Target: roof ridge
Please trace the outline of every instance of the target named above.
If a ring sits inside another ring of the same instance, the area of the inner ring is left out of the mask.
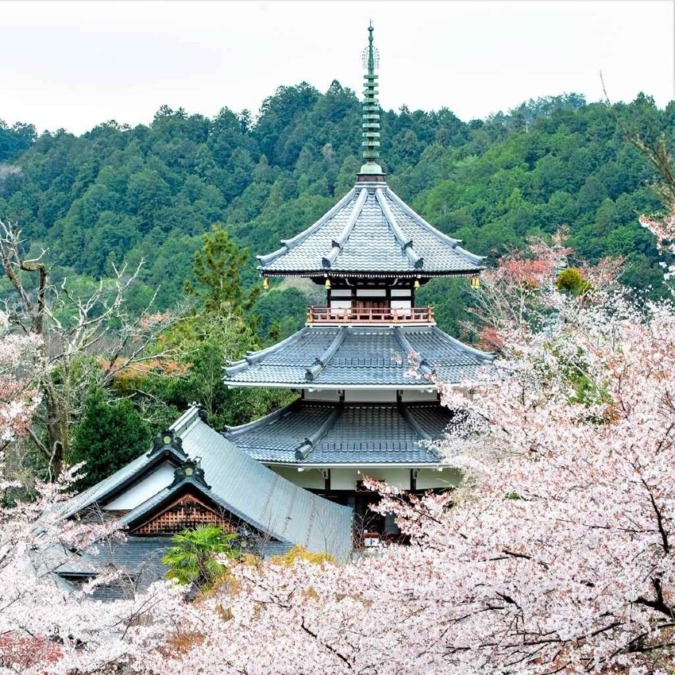
[[[399,405],[400,414],[407,423],[412,427],[414,432],[424,441],[429,441],[433,440],[433,437],[423,429],[419,422],[415,420],[406,405]]]
[[[168,429],[171,430],[178,436],[190,426],[198,419],[202,419],[200,417],[201,406],[196,403],[191,403],[188,408]]]
[[[296,459],[303,460],[307,458],[316,445],[333,427],[342,413],[344,409],[343,405],[338,405],[323,422],[315,433],[305,438],[303,442],[296,448],[295,455]]]
[[[336,239],[332,240],[332,245],[331,250],[326,256],[322,258],[322,266],[329,268],[342,250],[353,229],[356,222],[364,206],[368,193],[366,187],[358,188],[361,192],[356,202],[348,220],[341,232]],[[354,190],[358,189],[355,186]]]
[[[264,426],[272,422],[286,414],[292,411],[292,409],[299,406],[301,399],[297,399],[288,405],[258,419],[241,425],[225,425],[224,430],[220,435],[229,440],[230,437],[235,437],[241,433],[252,430],[258,427]]]
[[[347,333],[347,327],[342,325],[339,329],[337,334],[327,349],[322,353],[320,357],[316,357],[314,363],[306,369],[305,379],[310,382],[314,380],[317,375],[327,366],[344,341]]]
[[[400,345],[407,353],[408,357],[412,354],[416,354],[422,358],[417,359],[418,367],[424,376],[430,376],[435,373],[435,369],[430,366],[425,358],[421,357],[421,353],[414,349],[406,336],[404,336],[398,325],[394,329],[394,333]]]
[[[422,269],[425,260],[413,250],[413,240],[407,238],[405,234],[396,220],[385,198],[381,187],[376,187],[375,192],[376,198],[379,204],[382,209],[389,226],[398,242],[402,246],[402,250],[413,264],[416,269]]]
[[[307,326],[304,326],[303,328],[285,339],[275,344],[257,351],[249,351],[246,356],[236,361],[232,361],[230,366],[224,367],[225,372],[228,377],[237,373],[245,368],[255,364],[264,358],[289,345],[299,340],[307,330]]]

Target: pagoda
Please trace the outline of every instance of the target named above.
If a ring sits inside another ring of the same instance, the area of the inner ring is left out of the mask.
[[[227,428],[222,435],[238,448],[292,482],[340,504],[352,507],[358,516],[366,516],[372,495],[360,487],[365,475],[412,492],[457,485],[460,475],[445,465],[432,446],[453,420],[453,412],[440,404],[436,381],[454,385],[475,377],[494,357],[464,344],[437,328],[432,307],[417,307],[415,291],[435,277],[469,276],[475,286],[484,259],[461,248],[459,241],[441,233],[405,204],[387,185],[385,173],[379,163],[380,115],[376,70],[379,62],[371,25],[363,62],[366,70],[363,109],[363,163],[352,189],[315,223],[283,243],[277,251],[257,257],[266,288],[271,277],[305,277],[326,289],[325,305],[308,307],[306,326],[282,342],[232,363],[225,369],[225,383],[232,387],[272,387],[296,389],[300,397],[292,404],[250,424]]]

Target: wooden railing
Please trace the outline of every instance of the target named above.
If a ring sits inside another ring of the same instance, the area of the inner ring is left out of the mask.
[[[433,308],[429,306],[416,308],[341,308],[319,307],[308,307],[307,323],[364,323],[368,324],[377,323],[434,323]]]

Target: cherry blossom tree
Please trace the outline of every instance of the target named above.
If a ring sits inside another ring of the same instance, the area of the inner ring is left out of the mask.
[[[176,319],[172,314],[151,313],[154,296],[140,316],[134,316],[127,308],[128,293],[137,278],[143,262],[131,271],[124,265],[114,271],[114,278],[105,283],[101,280],[94,290],[83,296],[72,291],[66,278],[59,284],[52,283],[50,269],[44,260],[46,251],[30,259],[23,254],[27,246],[17,222],[0,220],[0,264],[2,271],[11,284],[19,303],[11,316],[13,325],[40,338],[42,367],[35,371],[34,385],[40,391],[41,403],[28,434],[52,477],[57,477],[68,463],[73,429],[83,409],[83,405],[92,386],[109,387],[118,374],[140,363],[168,355],[159,349],[149,354],[147,346]],[[28,278],[31,274],[36,277],[34,291]]]
[[[6,453],[28,430],[40,401],[40,393],[32,385],[39,377],[38,369],[45,367],[40,336],[33,332],[23,333],[11,332],[9,317],[0,311],[0,580],[0,673],[71,672],[97,672],[113,663],[122,663],[134,654],[131,644],[124,639],[124,633],[131,623],[140,621],[157,596],[152,593],[107,607],[100,602],[82,600],[98,585],[120,581],[120,571],[111,570],[76,592],[52,573],[75,552],[82,553],[102,545],[116,532],[116,523],[67,521],[63,520],[61,506],[71,497],[69,490],[78,467],[70,467],[53,484],[36,480],[19,482],[7,465]],[[170,589],[162,588],[160,593],[165,603],[170,596]]]

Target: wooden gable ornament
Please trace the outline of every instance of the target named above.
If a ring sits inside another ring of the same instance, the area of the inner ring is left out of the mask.
[[[186,460],[174,469],[174,480],[168,488],[169,493],[164,501],[146,515],[149,516],[131,528],[132,534],[151,536],[172,535],[187,529],[193,529],[202,525],[218,525],[228,532],[235,532],[239,521],[215,503],[205,491],[211,489],[206,481],[200,458]]]

